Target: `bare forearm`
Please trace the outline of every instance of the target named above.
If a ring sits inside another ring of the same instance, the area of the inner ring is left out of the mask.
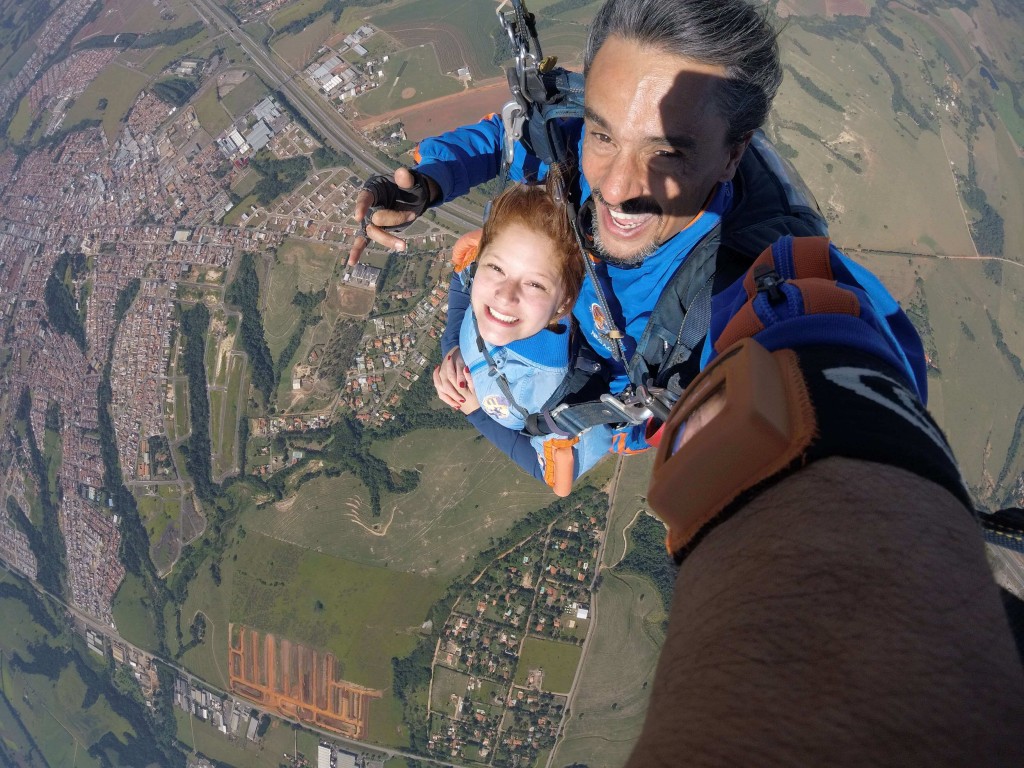
[[[685,561],[678,577],[669,628],[644,731],[628,766],[759,764],[1023,764],[1024,678],[984,555],[979,530],[967,511],[943,488],[897,468],[842,459],[830,459],[814,464],[765,493],[711,533]]]

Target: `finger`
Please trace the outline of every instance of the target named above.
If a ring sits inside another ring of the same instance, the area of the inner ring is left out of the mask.
[[[463,399],[452,391],[448,383],[443,380],[440,371],[440,367],[436,367],[433,373],[433,378],[436,391],[439,398],[447,405],[457,409],[461,407]]]
[[[348,259],[348,266],[353,266],[359,262],[362,254],[369,242],[367,237],[359,235],[354,240],[349,252]]]
[[[352,216],[357,222],[361,222],[368,214],[375,201],[373,194],[368,190],[363,189],[356,196]]]

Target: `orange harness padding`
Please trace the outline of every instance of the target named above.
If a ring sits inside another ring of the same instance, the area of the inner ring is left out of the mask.
[[[573,446],[580,441],[578,436],[569,438],[552,438],[544,441],[544,482],[551,487],[556,495],[562,497],[567,496],[571,492],[574,478],[574,461]]]

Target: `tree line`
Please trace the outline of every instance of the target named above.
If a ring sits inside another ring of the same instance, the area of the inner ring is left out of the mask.
[[[230,303],[240,308],[242,315],[240,331],[243,345],[252,367],[252,386],[263,395],[264,404],[269,406],[275,386],[275,370],[271,354],[267,344],[261,315],[258,306],[260,287],[259,279],[256,270],[255,255],[251,252],[244,252],[235,278],[228,288],[225,298]]]

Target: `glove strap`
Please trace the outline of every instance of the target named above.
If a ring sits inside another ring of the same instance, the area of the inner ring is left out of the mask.
[[[752,339],[745,339],[725,352],[689,386],[666,423],[648,494],[648,502],[669,527],[667,547],[679,563],[709,532],[760,493],[806,465],[832,455],[897,466],[943,485],[972,510],[972,503],[946,439],[898,369],[872,355],[845,347],[817,346],[769,352]]]

